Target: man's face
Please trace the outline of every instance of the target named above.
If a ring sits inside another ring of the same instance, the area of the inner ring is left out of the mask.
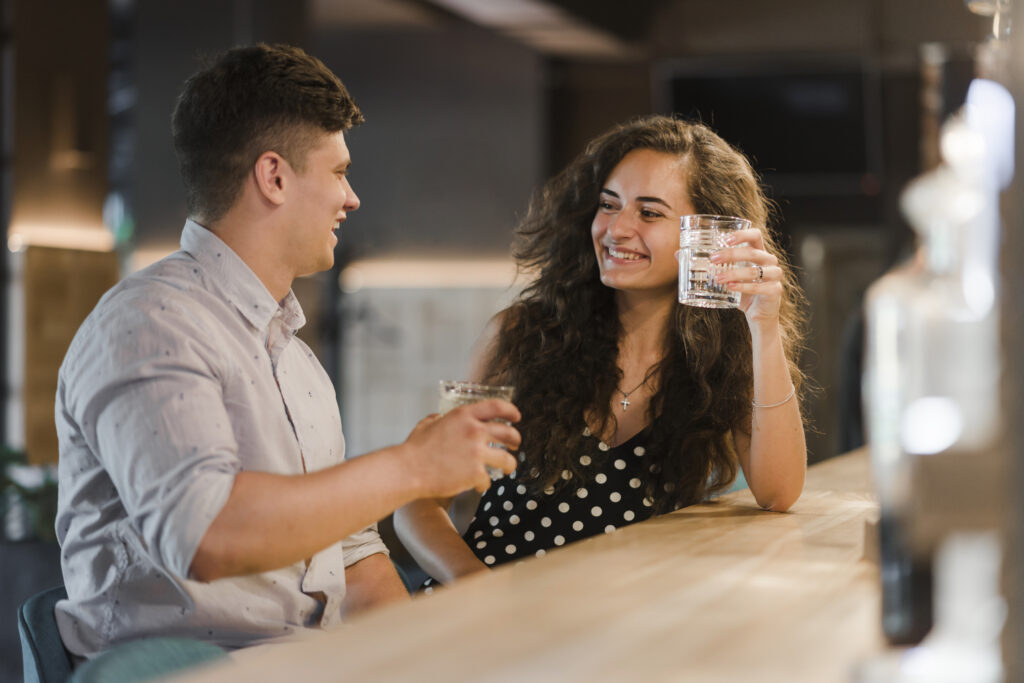
[[[287,258],[296,277],[330,269],[334,261],[334,249],[338,242],[337,231],[349,212],[356,210],[360,205],[360,201],[349,183],[347,175],[352,160],[342,131],[322,134],[307,153],[303,171],[294,173],[291,180],[292,190],[288,195],[292,218],[287,227],[285,258]]]

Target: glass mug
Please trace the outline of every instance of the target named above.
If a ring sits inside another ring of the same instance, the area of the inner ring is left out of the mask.
[[[720,272],[749,265],[745,262],[718,264],[710,262],[711,254],[729,246],[743,246],[747,243],[727,245],[725,240],[732,232],[751,228],[750,220],[737,217],[699,214],[682,216],[680,220],[680,239],[678,301],[683,304],[708,308],[738,308],[742,293],[729,290],[726,286],[715,281],[714,276]]]
[[[442,416],[456,407],[488,399],[497,398],[511,401],[514,394],[514,386],[494,386],[462,381],[440,380],[439,385],[440,397],[438,407],[438,411]],[[486,469],[492,480],[497,480],[505,477],[505,472],[487,465]],[[507,450],[503,445],[497,444],[490,445]],[[498,419],[494,421],[510,424],[507,420]]]

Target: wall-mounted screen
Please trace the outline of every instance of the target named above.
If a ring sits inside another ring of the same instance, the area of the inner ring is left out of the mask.
[[[874,195],[879,192],[882,170],[878,75],[860,60],[817,59],[805,56],[798,61],[750,58],[742,62],[697,60],[667,63],[658,67],[655,86],[660,110],[703,121],[747,155],[777,197]]]

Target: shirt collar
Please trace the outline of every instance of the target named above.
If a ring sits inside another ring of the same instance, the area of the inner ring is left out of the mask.
[[[280,311],[284,323],[294,333],[304,325],[306,320],[300,305],[291,289],[280,303],[276,301],[259,278],[243,260],[224,242],[211,231],[189,218],[185,223],[180,242],[182,250],[191,255],[216,281],[223,290],[226,298],[256,329],[263,330],[267,328],[272,318]]]

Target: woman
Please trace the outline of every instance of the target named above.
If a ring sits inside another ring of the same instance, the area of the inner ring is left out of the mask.
[[[679,216],[697,213],[741,216],[766,227],[770,209],[747,160],[704,125],[653,115],[617,127],[594,139],[571,165],[542,189],[519,229],[516,256],[521,266],[539,274],[514,303],[491,322],[474,365],[476,381],[516,386],[516,404],[522,412],[520,467],[479,497],[472,522],[461,537],[448,516],[451,500],[418,500],[395,513],[395,526],[401,540],[428,575],[444,583],[520,558],[543,555],[551,548],[707,499],[733,482],[739,465],[757,502],[769,510],[786,511],[801,494],[806,464],[806,449],[799,403],[802,377],[794,359],[801,340],[800,294],[768,230],[757,227],[734,234],[731,248],[719,253],[720,261],[752,264],[728,270],[718,281],[741,293],[739,310],[702,309],[677,304]]]

